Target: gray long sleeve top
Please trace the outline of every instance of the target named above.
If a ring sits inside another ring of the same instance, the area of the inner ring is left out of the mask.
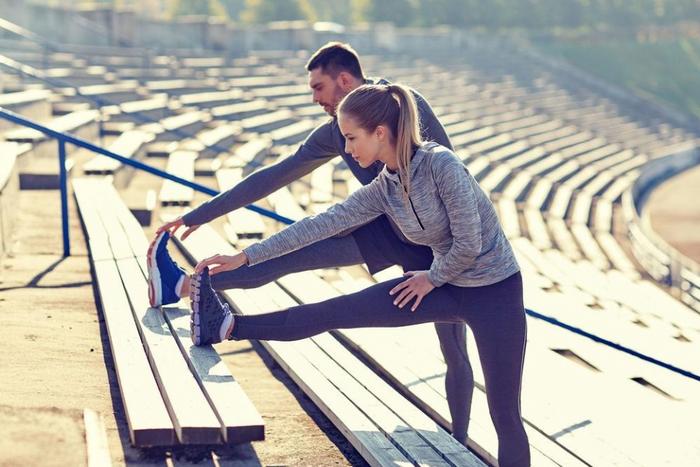
[[[359,189],[343,202],[333,206],[323,213],[301,220],[263,241],[244,249],[251,265],[280,256],[363,223],[386,213],[412,243],[430,246],[435,257],[428,274],[432,284],[438,287],[446,283],[467,287],[489,285],[501,281],[520,270],[510,245],[500,225],[492,203],[456,155],[450,150],[435,143],[424,143],[415,153],[411,162],[411,190],[408,202],[404,199],[399,178],[385,167],[375,180]]]
[[[294,154],[276,163],[255,171],[229,190],[219,194],[183,216],[185,226],[199,225],[206,223],[225,214],[255,202],[309,173],[319,166],[340,155],[354,175],[364,185],[370,183],[382,170],[384,164],[378,163],[363,169],[345,150],[345,139],[338,125],[336,118],[331,118],[312,132]],[[421,128],[421,134],[424,140],[436,142],[448,148],[452,148],[447,134],[425,99],[412,89],[417,104]],[[375,84],[388,84],[387,80],[379,79]],[[367,79],[367,85],[375,82]]]

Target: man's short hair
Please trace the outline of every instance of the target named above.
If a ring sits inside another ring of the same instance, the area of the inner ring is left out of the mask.
[[[354,49],[348,44],[339,42],[329,42],[316,51],[311,57],[307,63],[306,67],[307,71],[311,71],[315,69],[320,68],[322,72],[329,75],[335,80],[339,73],[344,71],[359,79],[364,79],[364,75],[360,64],[358,55]]]

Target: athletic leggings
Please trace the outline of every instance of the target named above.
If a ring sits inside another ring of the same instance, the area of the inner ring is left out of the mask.
[[[529,444],[522,422],[520,408],[520,394],[526,339],[526,327],[521,274],[517,273],[493,285],[478,287],[460,287],[448,284],[435,289],[426,295],[416,311],[412,313],[408,305],[400,309],[392,303],[396,296],[389,296],[390,290],[405,279],[400,278],[376,284],[360,292],[341,296],[318,303],[301,305],[275,312],[258,315],[236,316],[231,338],[235,340],[250,339],[289,341],[310,337],[329,330],[368,327],[396,327],[430,322],[467,323],[473,331],[482,365],[490,414],[498,435],[499,444],[498,457],[500,466],[529,466]]]
[[[212,286],[216,290],[259,287],[291,273],[317,269],[357,265],[365,262],[353,235],[323,240],[291,253],[250,267],[244,266],[235,270],[216,274],[211,277]],[[466,347],[466,326],[461,323],[435,323],[435,327],[447,369],[445,377],[445,386],[452,422],[452,436],[466,446],[474,383],[472,369],[468,359]],[[430,264],[416,264],[403,265],[412,270],[428,269]],[[376,234],[382,233],[380,228]]]

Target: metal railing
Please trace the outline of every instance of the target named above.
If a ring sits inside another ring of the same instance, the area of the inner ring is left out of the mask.
[[[61,202],[62,229],[64,257],[70,256],[70,245],[68,215],[66,156],[66,142],[98,154],[115,159],[121,163],[188,187],[211,196],[217,196],[220,192],[192,181],[187,180],[136,160],[125,157],[101,147],[95,145],[81,138],[54,130],[4,108],[0,107],[0,117],[16,124],[33,129],[42,133],[58,142],[59,179]],[[269,210],[250,204],[246,208],[265,216],[289,225],[295,221]]]

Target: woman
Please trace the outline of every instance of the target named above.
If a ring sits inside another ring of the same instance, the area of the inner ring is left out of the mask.
[[[346,150],[364,167],[383,162],[383,171],[374,181],[358,190],[345,201],[314,217],[306,218],[233,256],[217,255],[199,263],[189,285],[192,310],[192,339],[197,346],[227,339],[297,340],[333,329],[365,327],[395,327],[430,322],[465,322],[471,327],[478,347],[485,378],[489,408],[499,439],[499,465],[529,465],[529,445],[520,414],[520,394],[526,334],[521,275],[511,248],[500,226],[493,205],[454,153],[435,143],[420,141],[415,101],[407,89],[399,85],[364,85],[350,93],[339,105],[338,122],[346,140]],[[363,291],[322,302],[255,316],[233,316],[227,304],[221,303],[210,284],[210,275],[269,260],[383,215],[389,215],[410,241],[433,248],[434,260],[429,270],[406,272],[405,277],[377,284]]]

